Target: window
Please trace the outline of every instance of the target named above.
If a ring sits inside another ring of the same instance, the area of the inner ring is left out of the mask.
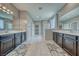
[[[1,18],[0,21],[0,30],[4,29],[4,22]]]

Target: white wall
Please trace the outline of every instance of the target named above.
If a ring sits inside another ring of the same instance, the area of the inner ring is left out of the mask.
[[[41,41],[42,38],[41,33],[41,21],[33,21],[32,28],[32,42]],[[35,25],[39,25],[39,35],[35,35]]]
[[[25,31],[26,30],[27,20],[28,19],[27,16],[27,12],[25,11],[20,11],[19,15],[20,13],[20,24],[19,24],[20,26],[20,30]]]
[[[48,21],[43,21],[43,39],[45,39],[45,33],[47,29],[50,29],[50,25]]]
[[[47,20],[45,21],[40,20],[42,21],[33,21],[31,17],[27,14],[27,28],[26,26],[27,30],[26,28],[27,32],[27,42],[30,43],[34,42],[41,41],[45,38],[45,33],[46,29],[49,29],[50,27],[50,25],[48,21]],[[39,35],[35,35],[35,28],[34,28],[36,23],[37,24],[39,25]]]
[[[28,44],[30,42],[35,42],[44,40],[45,36],[45,32],[47,28],[48,30],[50,27],[50,25],[48,21],[35,21],[37,22],[32,21],[32,19],[28,17],[27,28],[27,40]],[[34,29],[35,24],[38,24],[39,26],[39,35],[35,35],[35,27]]]
[[[28,43],[32,41],[32,25],[33,27],[32,23],[33,25],[32,19],[28,14],[27,12],[27,24],[26,28],[27,34],[27,41]]]

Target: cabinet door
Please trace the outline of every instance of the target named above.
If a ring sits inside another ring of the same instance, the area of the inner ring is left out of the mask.
[[[76,37],[75,36],[65,35],[63,41],[63,47],[68,53],[72,55],[76,55]]]
[[[2,39],[1,42],[1,55],[5,55],[11,51],[13,48],[14,50],[14,39],[15,38],[11,37],[6,36],[8,37],[3,36],[6,37]]]
[[[24,34],[24,40],[26,40],[27,35],[25,31]]]
[[[77,47],[77,54],[79,57],[79,38],[78,36]]]
[[[26,41],[25,40],[25,36],[23,31],[22,36],[22,42]]]
[[[57,32],[57,37],[56,41],[57,39],[57,44],[62,47],[62,35],[64,34],[58,33]]]
[[[16,33],[15,36],[15,45],[17,46],[21,44],[21,33]]]
[[[56,43],[56,32],[53,32],[53,39]]]

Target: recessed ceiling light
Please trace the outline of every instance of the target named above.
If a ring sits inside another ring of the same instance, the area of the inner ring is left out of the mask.
[[[37,9],[41,10],[44,8],[40,7]]]

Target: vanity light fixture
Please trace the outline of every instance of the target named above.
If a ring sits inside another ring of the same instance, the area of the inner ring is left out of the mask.
[[[9,14],[13,15],[13,12],[5,7],[6,6],[2,6],[0,3],[0,10],[1,10],[6,13]]]

